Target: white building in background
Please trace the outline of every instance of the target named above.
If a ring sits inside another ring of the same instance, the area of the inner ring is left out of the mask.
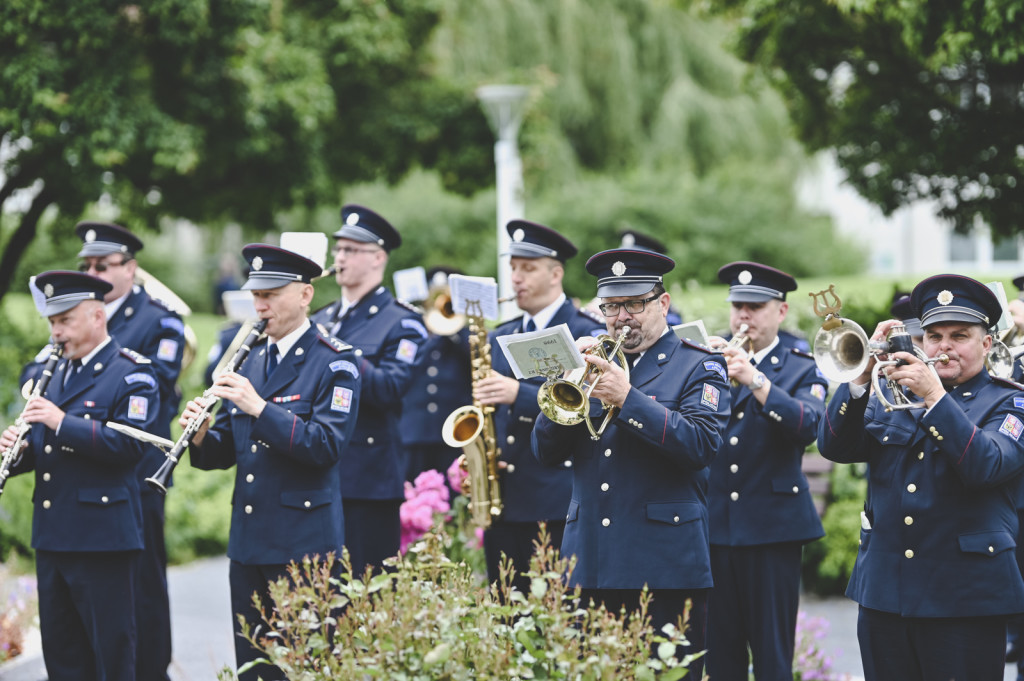
[[[838,231],[863,245],[868,254],[869,273],[897,278],[932,274],[942,272],[989,273],[1012,277],[1024,273],[1024,248],[1020,237],[1004,239],[993,245],[988,227],[979,221],[971,236],[955,234],[948,222],[937,217],[934,203],[924,201],[902,208],[889,217],[884,216],[878,208],[864,199],[850,186],[844,183],[844,172],[838,167],[833,152],[824,152],[815,157],[813,170],[798,181],[797,193],[800,204],[810,211],[830,215]]]

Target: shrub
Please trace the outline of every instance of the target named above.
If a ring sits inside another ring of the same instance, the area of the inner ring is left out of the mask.
[[[2,607],[0,614],[0,663],[22,654],[25,632],[34,623],[36,616],[36,582],[33,576],[15,574],[8,565],[0,564],[0,603]]]
[[[573,569],[573,562],[560,558],[543,533],[529,573],[532,585],[528,594],[511,588],[512,571],[507,563],[497,583],[485,588],[467,565],[450,561],[444,554],[445,537],[432,530],[391,563],[389,572],[355,578],[346,560],[341,580],[331,577],[336,568],[334,556],[308,558],[290,567],[289,576],[271,585],[269,603],[254,601],[264,615],[262,624],[253,630],[243,623],[244,636],[290,679],[308,681],[344,678],[350,679],[467,680],[550,678],[667,680],[683,678],[694,655],[674,657],[687,644],[680,630],[668,625],[662,633],[652,632],[646,612],[649,599],[645,594],[639,614],[616,614],[580,602],[579,590],[568,589],[563,578]]]

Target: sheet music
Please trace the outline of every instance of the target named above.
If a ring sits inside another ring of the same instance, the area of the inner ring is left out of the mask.
[[[532,332],[512,334],[497,337],[497,341],[517,379],[554,375],[559,376],[566,371],[584,368],[585,362],[567,325],[563,323],[557,326]]]
[[[448,279],[451,291],[452,304],[454,312],[467,315],[467,301],[476,301],[479,305],[479,310],[470,310],[468,314],[474,314],[478,313],[486,319],[496,320],[500,318],[498,302],[498,289],[496,281],[489,277],[479,277],[451,274]]]
[[[672,326],[672,330],[680,339],[684,340],[707,347],[708,345],[708,336],[702,320],[697,320]]]
[[[394,271],[393,278],[395,295],[398,299],[408,301],[425,301],[429,295],[425,269],[421,266]]]
[[[999,332],[1003,331],[1014,325],[1013,319],[1008,309],[1008,302],[1002,282],[998,281],[993,281],[986,284],[993,292],[999,300],[1001,305],[1002,313],[995,328]]]

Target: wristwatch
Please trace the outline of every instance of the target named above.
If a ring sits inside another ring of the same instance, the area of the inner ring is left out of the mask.
[[[756,372],[754,375],[749,387],[751,391],[756,391],[760,389],[766,385],[767,379],[763,372]]]

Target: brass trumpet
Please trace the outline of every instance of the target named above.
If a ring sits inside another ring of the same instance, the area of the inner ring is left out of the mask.
[[[749,342],[749,337],[747,333],[749,329],[749,324],[743,323],[731,340],[725,344],[711,349],[719,351],[729,348],[734,348],[741,349],[743,345]],[[739,383],[735,378],[730,378],[731,387],[738,387]]]
[[[538,392],[538,403],[541,410],[550,420],[561,425],[573,425],[585,421],[593,441],[599,440],[605,429],[617,413],[618,408],[612,405],[602,403],[602,407],[607,413],[599,428],[595,429],[589,413],[589,402],[590,396],[603,372],[594,365],[587,363],[577,381],[550,376]],[[583,354],[593,354],[609,361],[617,360],[629,379],[629,365],[620,347],[630,332],[630,327],[624,327],[617,338],[604,334],[599,335],[595,344]],[[613,343],[611,349],[606,351],[605,343]]]

